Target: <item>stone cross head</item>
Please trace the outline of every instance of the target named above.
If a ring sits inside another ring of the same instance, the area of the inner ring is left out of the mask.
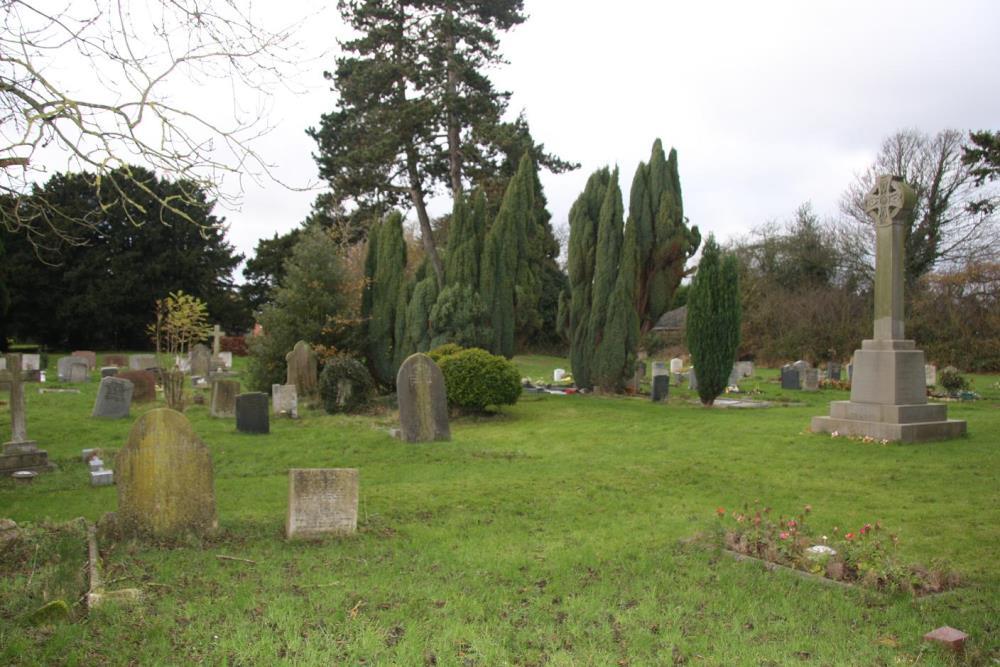
[[[898,176],[884,175],[878,177],[875,186],[866,196],[863,202],[865,212],[874,219],[877,226],[887,226],[893,224],[903,224],[915,204],[916,196],[913,190]]]

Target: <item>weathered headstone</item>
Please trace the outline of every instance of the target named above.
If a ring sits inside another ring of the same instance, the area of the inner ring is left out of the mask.
[[[159,367],[159,364],[155,355],[149,354],[135,354],[129,356],[129,368],[132,370],[146,370]]]
[[[737,366],[739,369],[741,378],[753,377],[754,372],[754,366],[752,361],[738,361]]]
[[[41,355],[33,353],[31,354],[22,354],[22,371],[37,371],[41,370]]]
[[[665,375],[669,373],[667,362],[657,361],[652,362],[651,377],[655,378],[656,377],[661,375]]]
[[[206,345],[199,343],[193,346],[189,354],[190,364],[190,373],[195,376],[200,376],[207,377],[210,371],[211,351]]]
[[[692,367],[688,372],[688,385],[690,390],[694,391],[698,390],[697,376],[694,368]]]
[[[167,408],[150,410],[137,420],[130,431],[126,445],[118,454],[115,469],[118,474],[118,522],[126,532],[165,537],[187,532],[203,534],[217,527],[215,506],[212,463],[209,451],[195,433],[185,415]]]
[[[831,361],[827,365],[827,375],[830,380],[841,381],[841,365],[839,362]]]
[[[450,439],[450,428],[448,418],[448,408],[443,374],[431,358],[421,353],[416,353],[407,358],[400,367],[397,376],[397,394],[399,406],[402,439],[407,442],[420,442]]]
[[[801,389],[804,391],[818,391],[819,387],[819,370],[814,368],[802,370],[800,374],[801,382]]]
[[[348,535],[356,532],[359,488],[358,469],[289,469],[289,500],[286,524],[286,538],[291,539],[304,539],[317,538],[329,535]]]
[[[800,372],[807,369],[812,368],[812,366],[810,362],[803,360],[798,360],[791,365]]]
[[[36,442],[28,439],[27,430],[27,419],[23,381],[22,360],[20,354],[7,354],[5,358],[7,370],[3,372],[4,379],[9,386],[10,397],[9,404],[11,431],[11,439],[3,444],[3,451],[0,455],[0,475],[6,476],[17,471],[37,471],[50,469],[46,451],[38,449]]]
[[[94,370],[97,365],[97,354],[93,351],[72,351],[71,356],[82,358],[87,362],[88,370]]]
[[[231,418],[236,416],[236,400],[240,387],[240,382],[233,380],[218,380],[212,383],[211,399],[210,404],[210,416],[220,418]]]
[[[669,374],[653,375],[651,386],[651,400],[654,402],[658,402],[667,398],[669,393]]]
[[[85,359],[76,356],[60,357],[57,363],[57,376],[60,382],[85,382],[89,374],[89,368]]]
[[[233,353],[230,351],[224,351],[216,355],[222,362],[225,369],[232,369],[233,363]]]
[[[683,359],[675,357],[670,360],[670,373],[678,373],[682,372],[683,368]]]
[[[272,396],[273,408],[275,416],[280,416],[292,418],[298,418],[298,396],[296,386],[293,384],[280,385],[275,383],[272,387]]]
[[[797,390],[801,389],[801,375],[798,368],[793,365],[786,365],[781,368],[781,388],[787,390]]]
[[[106,377],[101,380],[91,417],[98,417],[116,419],[128,417],[133,393],[133,384],[130,380],[114,377]]]
[[[296,386],[299,396],[304,398],[316,394],[318,387],[318,361],[316,355],[308,343],[300,340],[286,356],[287,369],[286,384],[291,384]]]
[[[101,378],[109,377],[113,377],[117,376],[118,372],[118,366],[105,366],[100,369]]]
[[[812,431],[871,437],[881,440],[910,442],[957,437],[966,432],[966,421],[947,419],[947,405],[927,403],[923,351],[916,349],[915,342],[904,338],[904,272],[907,223],[916,199],[915,193],[898,176],[878,176],[875,187],[864,200],[865,210],[874,220],[876,229],[876,249],[874,333],[873,339],[862,341],[862,348],[854,352],[851,400],[831,402],[830,416],[813,417]]]
[[[235,406],[237,431],[246,433],[263,434],[269,433],[269,403],[267,394],[259,391],[237,395]]]
[[[213,355],[210,360],[210,372],[213,373],[221,371],[225,371],[226,367],[226,362],[221,356]]]
[[[136,402],[144,402],[156,400],[156,376],[152,371],[144,370],[129,370],[122,371],[115,377],[133,382],[133,389],[132,400]]]
[[[740,370],[737,365],[734,365],[731,370],[730,374],[727,380],[727,387],[738,387],[738,383],[742,376]]]
[[[935,364],[925,364],[924,370],[925,378],[925,387],[936,387],[937,383],[937,369]]]
[[[104,366],[128,367],[128,356],[123,354],[109,354],[104,356]]]

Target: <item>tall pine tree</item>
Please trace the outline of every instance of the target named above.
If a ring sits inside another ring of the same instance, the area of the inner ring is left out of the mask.
[[[736,357],[740,338],[741,311],[737,261],[734,255],[721,256],[720,248],[711,234],[704,247],[700,262],[688,293],[687,308],[686,337],[697,379],[699,396],[704,406],[711,406],[716,398],[724,391]]]

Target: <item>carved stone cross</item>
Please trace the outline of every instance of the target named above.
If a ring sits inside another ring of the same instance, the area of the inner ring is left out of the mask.
[[[905,231],[903,225],[907,220],[915,202],[915,194],[900,177],[885,175],[878,177],[874,188],[864,199],[865,212],[872,217],[876,225],[875,323],[873,336],[877,340],[900,340],[904,339],[903,300],[905,254]]]
[[[8,370],[4,378],[10,382],[10,411],[12,436],[11,441],[5,444],[5,449],[11,445],[34,445],[27,439],[26,426],[26,415],[21,354],[7,354],[5,358]]]
[[[213,329],[213,356],[219,356],[221,349],[221,339],[222,333],[220,325],[216,324]]]

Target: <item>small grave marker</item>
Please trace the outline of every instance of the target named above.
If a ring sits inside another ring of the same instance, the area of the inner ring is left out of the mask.
[[[358,469],[290,469],[289,474],[289,500],[286,524],[286,538],[291,539],[305,539],[322,537],[326,535],[347,535],[356,532],[358,504]]]

